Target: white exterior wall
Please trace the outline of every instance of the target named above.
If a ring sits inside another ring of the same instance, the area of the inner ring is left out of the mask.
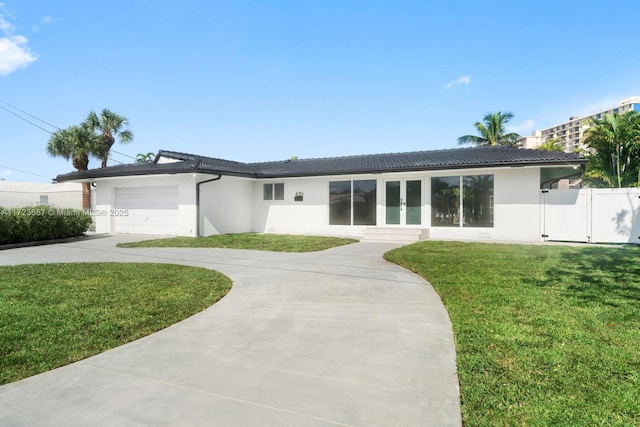
[[[494,175],[494,227],[434,227],[430,228],[430,237],[435,240],[446,239],[495,240],[526,241],[541,241],[539,198],[540,176],[540,167],[521,167],[516,168],[484,169],[452,171],[429,173],[429,177],[476,175]],[[428,226],[430,226],[430,197],[431,191],[429,178],[426,195]]]
[[[246,232],[329,235],[360,237],[369,226],[329,225],[329,181],[376,179],[377,183],[377,227],[385,227],[384,185],[386,180],[422,180],[423,197],[422,224],[407,227],[429,229],[431,239],[503,240],[541,241],[540,176],[540,167],[502,168],[378,174],[271,179],[254,179],[224,176],[220,179],[200,185],[200,207],[199,216],[196,204],[196,183],[212,179],[216,175],[189,174],[129,177],[98,179],[95,211],[102,214],[95,216],[97,233],[116,233],[115,218],[107,213],[115,208],[115,188],[177,185],[179,193],[179,220],[178,235],[189,236]],[[494,175],[494,227],[431,227],[431,177],[482,175]],[[263,184],[284,183],[284,200],[263,200]],[[296,194],[302,194],[303,201],[294,201]]]
[[[429,228],[430,237],[434,239],[486,239],[490,240],[541,241],[539,192],[540,182],[540,167],[520,167],[518,168],[505,168],[380,174],[259,180],[255,182],[253,195],[254,203],[253,231],[270,233],[332,235],[361,237],[365,229],[373,226],[329,226],[329,181],[377,179],[377,227],[384,227],[384,184],[387,179],[422,179],[423,196],[422,225],[406,227]],[[487,175],[494,174],[494,227],[431,227],[431,177],[471,175]],[[284,200],[263,201],[263,183],[285,183],[285,195]],[[295,202],[294,197],[299,192],[303,192],[303,202]]]
[[[82,190],[77,191],[70,191],[48,192],[42,194],[48,196],[48,205],[61,208],[67,208],[82,209]],[[96,193],[92,190],[92,197]]]
[[[255,181],[253,190],[254,210],[253,226],[255,231],[259,232],[285,234],[304,234],[327,235],[350,236],[359,237],[368,226],[345,226],[329,225],[329,181],[337,181],[375,179],[380,175],[351,175],[353,176],[312,177],[259,180]],[[284,183],[284,200],[263,200],[263,185],[270,183]],[[302,193],[303,201],[299,202],[293,201],[297,193]],[[381,202],[379,189],[377,194],[378,206]],[[378,190],[380,187],[380,182],[378,182]]]
[[[196,216],[195,187],[196,177],[190,174],[168,175],[125,177],[119,177],[96,180],[96,196],[94,214],[96,233],[116,233],[115,198],[116,188],[122,188],[177,185],[179,193],[179,203],[178,207],[179,225],[177,234],[181,236],[196,236]],[[159,235],[165,234],[163,230],[156,230]]]
[[[7,208],[15,207],[34,206],[44,204],[61,208],[69,208],[82,209],[82,191],[81,184],[75,183],[48,184],[42,183],[17,182],[9,181],[0,181],[0,206]],[[40,196],[47,196],[47,203],[40,203]]]
[[[510,168],[501,170],[495,174],[494,193],[496,210],[494,221],[497,227],[493,238],[508,240],[541,241],[540,210],[539,197],[540,185],[540,168],[536,167],[528,168]]]
[[[254,183],[252,179],[223,176],[218,180],[204,183],[200,185],[200,236],[206,236],[215,234],[238,233],[256,231],[252,222],[255,199],[253,195]],[[213,178],[208,175],[202,175],[198,177],[199,183]]]

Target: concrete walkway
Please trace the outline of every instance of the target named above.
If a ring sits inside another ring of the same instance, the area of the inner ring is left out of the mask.
[[[461,420],[453,338],[448,314],[431,286],[415,274],[383,260],[381,255],[395,246],[387,244],[361,243],[315,253],[293,254],[221,249],[116,249],[116,242],[145,239],[141,236],[98,236],[78,242],[0,251],[0,265],[59,262],[106,261],[157,262],[200,266],[220,271],[235,281],[232,290],[214,306],[165,330],[88,359],[46,373],[0,387],[0,426],[439,426],[461,426]]]

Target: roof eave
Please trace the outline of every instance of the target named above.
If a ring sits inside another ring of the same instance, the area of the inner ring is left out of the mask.
[[[371,169],[360,169],[336,171],[322,171],[306,173],[291,173],[271,174],[259,173],[255,175],[255,178],[262,179],[287,178],[293,178],[346,175],[380,174],[385,173],[393,173],[448,170],[473,169],[503,168],[516,167],[537,166],[541,167],[546,166],[565,166],[570,167],[583,165],[587,163],[587,159],[578,159],[570,161],[547,161],[533,162],[529,161],[501,163],[467,164],[449,165],[405,167],[401,168]]]
[[[182,170],[173,169],[138,171],[134,170],[128,171],[122,171],[107,173],[99,173],[100,169],[59,175],[55,178],[57,182],[88,182],[101,179],[120,177],[170,175],[192,174],[196,173],[214,175],[222,175],[255,178],[255,175],[220,171],[216,171],[200,168],[192,168],[194,169]]]

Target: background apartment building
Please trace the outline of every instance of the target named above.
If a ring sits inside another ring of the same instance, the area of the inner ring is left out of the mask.
[[[564,152],[572,152],[576,149],[581,148],[585,148],[582,144],[584,131],[588,128],[587,119],[602,119],[605,114],[622,114],[631,111],[636,111],[640,113],[640,96],[633,96],[621,100],[618,105],[602,110],[586,116],[573,116],[566,122],[534,132],[532,136],[527,136],[523,137],[519,140],[520,144],[523,148],[535,148],[552,139],[556,139],[564,148]]]

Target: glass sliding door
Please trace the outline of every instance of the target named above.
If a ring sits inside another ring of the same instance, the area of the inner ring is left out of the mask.
[[[475,176],[463,176],[463,209],[464,227],[493,227],[493,197],[494,179],[493,175],[479,175]]]
[[[351,181],[336,181],[334,182],[330,182],[329,193],[329,225],[351,225]]]
[[[405,181],[406,205],[406,225],[420,225],[422,216],[422,186],[420,180]]]
[[[431,213],[432,217],[431,222],[432,226],[455,227],[460,227],[460,176],[454,176],[452,177],[435,177],[431,178]]]
[[[376,188],[377,184],[376,180],[353,180],[353,225],[376,225],[376,207],[377,195]]]
[[[400,225],[401,207],[401,185],[400,181],[386,181],[385,186],[386,220],[386,224],[391,225]]]
[[[329,225],[377,225],[377,220],[376,216],[377,210],[377,180],[372,180],[334,181],[329,182]]]
[[[469,176],[431,177],[431,210],[432,214],[431,225],[435,227],[494,227],[494,175],[473,175]]]

